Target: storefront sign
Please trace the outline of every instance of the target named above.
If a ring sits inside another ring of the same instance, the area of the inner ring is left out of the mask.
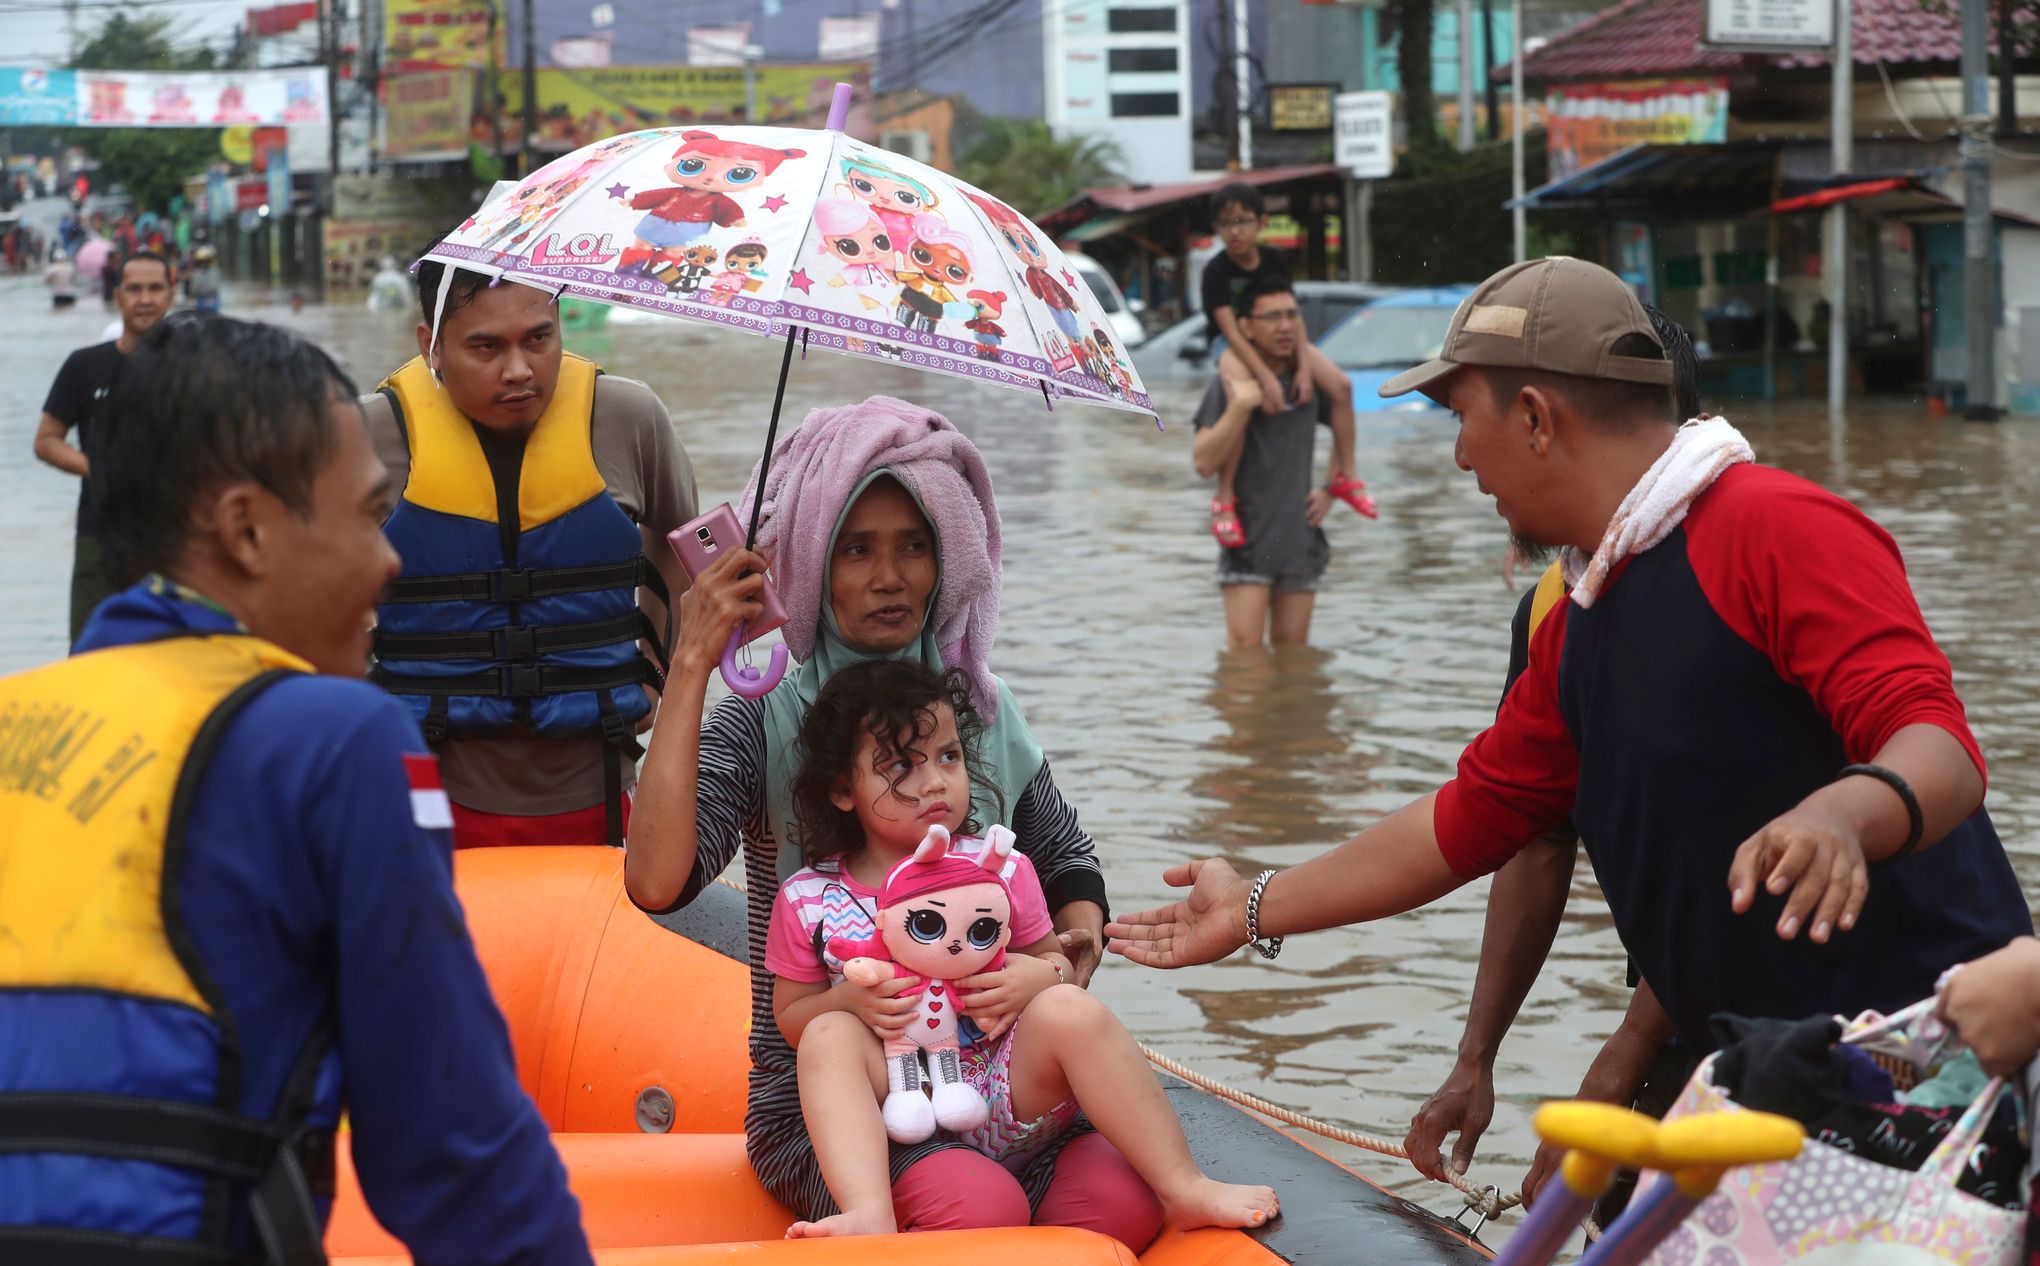
[[[1393,124],[1393,95],[1384,91],[1364,91],[1338,94],[1334,102],[1334,161],[1354,178],[1362,180],[1386,178],[1394,170]]]
[[[1766,48],[1792,50],[1830,47],[1834,41],[1835,0],[1707,0],[1706,23],[1703,45],[1737,49]]]
[[[76,73],[77,124],[89,127],[187,127],[324,125],[329,117],[324,69],[296,68],[282,70],[222,72],[158,72],[82,71]]]
[[[429,70],[481,69],[501,60],[502,29],[492,26],[490,0],[384,0],[388,70],[400,73]],[[492,29],[497,36],[497,47],[491,50]]]
[[[1291,84],[1287,85],[1269,85],[1270,126],[1275,130],[1327,130],[1333,126],[1333,112],[1334,84]]]
[[[441,71],[388,77],[384,82],[384,154],[392,157],[449,156],[465,153],[473,115],[475,75],[464,71]]]
[[[1554,86],[1545,104],[1550,179],[1558,181],[1636,144],[1719,143],[1725,141],[1729,90],[1725,77],[1664,79]]]
[[[234,189],[235,200],[234,205],[235,210],[243,212],[257,211],[268,202],[268,184],[266,180],[244,180],[236,182]]]
[[[74,72],[65,70],[28,69],[0,67],[0,125],[68,125],[77,122],[77,92]]]
[[[657,66],[653,67],[617,67],[568,72],[546,68],[536,72],[540,145],[550,150],[568,150],[630,130],[728,120],[741,115],[746,103],[745,71],[740,67]],[[758,64],[754,72],[761,124],[820,127],[826,118],[837,81],[851,82],[857,89],[853,100],[868,105],[869,66],[864,63],[817,63],[809,64]],[[523,96],[521,75],[504,78],[506,119],[521,119]],[[858,108],[852,108],[851,134],[870,134],[857,121]]]

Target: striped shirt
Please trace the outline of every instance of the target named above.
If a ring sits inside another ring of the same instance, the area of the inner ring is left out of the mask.
[[[815,1160],[799,1107],[795,1053],[780,1032],[772,1004],[774,978],[765,963],[771,908],[778,889],[776,841],[765,813],[766,746],[763,702],[730,695],[718,703],[705,723],[700,742],[696,820],[697,852],[694,869],[671,909],[647,912],[664,915],[687,905],[742,852],[748,901],[748,942],[752,995],[750,1094],[746,1120],[747,1151],[763,1185],[803,1218],[811,1221],[837,1213]],[[1010,827],[1038,875],[1050,911],[1056,911],[1075,901],[1091,901],[1106,909],[1104,884],[1091,839],[1059,792],[1046,762],[1016,802]],[[964,1145],[939,1136],[921,1145],[891,1145],[890,1170],[895,1182],[906,1168],[937,1149]],[[1020,1177],[1031,1201],[1038,1201],[1050,1181],[1057,1149],[1048,1149]]]

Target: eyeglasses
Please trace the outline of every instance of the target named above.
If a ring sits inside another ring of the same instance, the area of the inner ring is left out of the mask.
[[[1215,226],[1218,230],[1223,231],[1246,228],[1258,228],[1260,221],[1256,218],[1234,218],[1215,222]]]
[[[1302,320],[1301,311],[1293,308],[1285,310],[1252,314],[1248,319],[1274,323],[1286,323]]]

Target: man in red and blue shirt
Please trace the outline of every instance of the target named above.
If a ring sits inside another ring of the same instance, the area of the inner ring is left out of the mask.
[[[1893,539],[1848,502],[1781,470],[1733,464],[1694,497],[1683,521],[1656,544],[1616,561],[1591,606],[1568,601],[1536,631],[1527,668],[1492,727],[1464,750],[1455,779],[1315,860],[1248,882],[1217,858],[1172,867],[1166,882],[1192,890],[1183,901],[1109,925],[1112,947],[1137,962],[1166,967],[1213,961],[1252,941],[1321,928],[1399,914],[1487,874],[1569,814],[1587,845],[1625,946],[1689,1050],[1713,1050],[1712,1013],[1791,1017],[1897,1007],[1931,993],[1941,972],[2031,931],[2031,917],[1983,803],[1986,770],[1943,656],[1925,627]],[[1670,365],[1637,300],[1611,272],[1557,257],[1513,266],[1490,278],[1456,312],[1440,357],[1385,384],[1384,395],[1421,389],[1459,416],[1456,461],[1477,478],[1520,543],[1595,553],[1618,508],[1675,441]]]

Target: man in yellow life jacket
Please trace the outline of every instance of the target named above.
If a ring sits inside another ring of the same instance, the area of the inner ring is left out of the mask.
[[[578,1210],[544,1125],[516,1078],[507,1030],[491,998],[452,888],[447,816],[434,761],[406,709],[363,682],[372,607],[399,564],[379,530],[394,488],[371,450],[349,381],[322,351],[285,330],[217,317],[171,316],[136,349],[93,461],[100,530],[115,561],[147,579],[100,604],[70,660],[0,679],[0,1168],[0,1262],[316,1263],[332,1188],[335,1127],[345,1107],[354,1166],[374,1215],[422,1261],[588,1263]]]
[[[696,514],[694,473],[662,403],[644,383],[603,374],[593,362],[563,351],[557,306],[549,293],[426,260],[417,268],[419,353],[361,401],[376,450],[403,492],[384,529],[405,563],[378,612],[373,680],[406,702],[442,759],[458,845],[622,843],[639,748],[634,735],[648,726],[671,631],[668,607],[687,581],[663,538]]]

